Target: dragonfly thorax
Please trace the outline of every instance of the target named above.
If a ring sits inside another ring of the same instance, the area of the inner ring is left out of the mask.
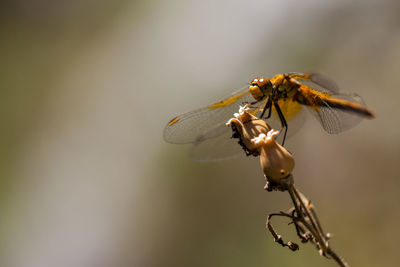
[[[268,78],[264,77],[256,77],[251,81],[249,86],[249,90],[254,99],[258,101],[265,99],[265,97],[269,95],[272,91],[273,86],[271,82]]]

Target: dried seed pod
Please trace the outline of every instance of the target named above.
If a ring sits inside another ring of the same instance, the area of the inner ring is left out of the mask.
[[[272,182],[277,183],[283,178],[288,177],[294,168],[294,160],[291,154],[282,146],[276,142],[274,138],[279,132],[279,131],[270,130],[266,136],[263,132],[257,137],[253,138],[252,141],[255,146],[259,148],[260,154],[260,161],[261,167],[267,179]]]
[[[240,107],[239,112],[234,114],[235,118],[230,119],[225,125],[230,126],[236,130],[240,139],[239,143],[241,144],[248,155],[252,155],[257,156],[259,155],[259,151],[258,146],[254,144],[251,140],[258,136],[262,133],[266,133],[272,129],[264,120],[260,119],[248,112],[249,108],[248,109],[249,104],[243,107]]]

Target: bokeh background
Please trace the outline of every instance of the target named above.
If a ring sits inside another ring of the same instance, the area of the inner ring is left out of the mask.
[[[263,191],[264,181],[257,158],[243,158],[217,163],[193,163],[187,156],[189,147],[166,144],[162,139],[162,130],[170,118],[183,112],[212,102],[245,85],[255,76],[295,71],[302,72],[317,70],[334,79],[344,91],[358,92],[377,115],[377,119],[362,122],[359,126],[338,136],[331,136],[325,133],[314,118],[310,115],[301,131],[286,143],[296,158],[295,183],[315,204],[324,228],[334,235],[330,245],[353,266],[398,266],[398,257],[400,184],[399,179],[400,145],[400,1],[346,1],[291,0],[283,1],[195,1],[55,0],[1,0],[0,8],[0,266],[4,267],[231,266],[336,266],[335,262],[319,256],[317,250],[310,244],[302,245],[296,254],[277,245],[264,227],[267,213],[288,209],[291,205],[287,194]],[[286,240],[297,239],[285,220],[276,219],[275,224]]]

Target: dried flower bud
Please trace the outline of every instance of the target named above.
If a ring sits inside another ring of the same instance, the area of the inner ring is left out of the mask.
[[[287,245],[289,248],[290,249],[293,251],[295,251],[299,250],[299,247],[296,243],[289,241]]]
[[[281,179],[289,176],[292,171],[294,167],[294,160],[291,154],[282,146],[276,142],[274,138],[279,132],[279,131],[270,130],[267,134],[261,133],[259,136],[252,139],[252,143],[259,148],[260,152],[260,159],[261,167],[267,179],[278,184]]]
[[[234,114],[235,118],[230,119],[225,125],[233,127],[237,132],[240,139],[239,143],[243,146],[247,154],[258,156],[259,152],[258,146],[254,144],[251,140],[258,136],[262,133],[266,133],[272,129],[264,120],[260,119],[248,112],[249,108],[248,109],[249,104],[243,107],[240,107],[239,112]]]

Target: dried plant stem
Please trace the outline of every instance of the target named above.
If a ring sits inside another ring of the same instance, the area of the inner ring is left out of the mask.
[[[294,251],[298,249],[298,245],[290,241],[285,243],[280,235],[277,234],[271,224],[271,218],[275,216],[281,216],[291,218],[292,222],[295,226],[297,234],[302,242],[304,243],[309,241],[316,245],[321,255],[335,260],[340,267],[348,267],[347,263],[331,249],[328,243],[329,235],[323,233],[322,227],[318,219],[316,212],[311,203],[301,192],[297,190],[293,183],[290,183],[286,190],[288,191],[294,206],[291,213],[279,212],[281,213],[273,213],[268,216],[266,224],[267,228],[273,236],[275,241],[284,247],[287,247]]]
[[[348,264],[340,257],[329,247],[327,235],[323,233],[321,225],[318,219],[315,211],[311,204],[306,206],[304,202],[305,197],[296,189],[293,184],[289,189],[289,194],[294,194],[299,202],[301,207],[309,220],[310,220],[313,230],[306,222],[304,216],[300,216],[299,221],[301,221],[304,225],[313,235],[321,250],[323,255],[328,255],[334,259],[340,266],[344,267],[348,267]],[[296,201],[292,201],[296,207],[297,206]],[[312,202],[307,200],[309,204]],[[293,196],[292,199],[293,200]]]
[[[344,260],[344,259],[337,255],[332,249],[328,247],[328,249],[326,253],[332,257],[341,267],[348,267],[348,265]]]
[[[300,213],[298,213],[299,221],[303,223],[306,228],[310,231],[321,249],[324,253],[327,249],[327,243],[324,239],[323,237],[324,235],[319,231],[318,230],[317,225],[313,217],[311,216],[300,195],[296,189],[294,185],[291,185],[288,190],[288,191],[291,196],[294,205],[297,206],[297,201],[299,201],[300,207],[296,208],[298,209]],[[311,226],[305,219],[305,217],[307,217],[311,224]],[[292,196],[294,195],[295,197]]]
[[[307,238],[307,242],[309,240],[315,244],[316,244],[320,251],[320,254],[325,256],[324,251],[328,250],[327,249],[327,244],[320,233],[318,232],[316,228],[316,224],[309,215],[307,211],[307,209],[302,203],[301,199],[298,199],[298,195],[294,193],[296,188],[292,187],[291,186],[288,191],[292,199],[297,215],[296,220],[297,222],[295,223],[302,233],[306,232],[303,227],[299,225],[299,221],[311,234],[311,238]],[[307,217],[308,221],[306,219]]]
[[[270,222],[271,218],[274,216],[280,216],[292,218],[292,216],[283,212],[279,213],[275,213],[269,214],[268,218],[267,219],[266,225],[269,231],[270,231],[274,238],[274,241],[283,246],[283,247],[287,247],[293,251],[295,251],[299,249],[298,245],[297,244],[290,241],[286,243],[285,243],[280,235],[278,235],[272,226]]]

